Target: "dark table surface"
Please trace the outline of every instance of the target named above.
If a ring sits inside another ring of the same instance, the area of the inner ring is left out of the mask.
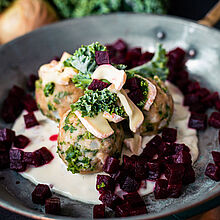
[[[185,18],[191,19],[196,21],[204,17],[209,10],[219,1],[217,0],[185,0],[181,1],[175,0],[170,0],[170,5],[169,14]],[[169,219],[170,220],[174,219],[179,220],[185,219],[189,217],[193,214],[195,215],[213,208],[219,206],[220,208],[220,197],[216,198],[211,203],[203,205],[196,209],[192,210],[187,214],[187,213],[183,213],[167,218],[167,220]],[[32,219],[23,216],[12,213],[4,209],[0,208],[0,220],[30,220]],[[214,27],[220,30],[220,22],[218,22]]]

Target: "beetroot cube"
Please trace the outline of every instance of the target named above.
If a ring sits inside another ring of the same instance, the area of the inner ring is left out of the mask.
[[[205,130],[207,126],[207,115],[205,114],[194,113],[192,112],[189,120],[188,125],[190,128],[193,128],[197,130]]]
[[[168,185],[168,181],[164,179],[159,179],[157,180],[156,181],[155,187],[154,189],[154,193],[155,199],[163,199],[167,198],[169,194],[167,189]]]
[[[182,181],[183,183],[183,184],[187,185],[191,183],[195,182],[195,172],[191,165],[189,164],[184,164],[185,170]]]
[[[155,180],[159,178],[160,178],[161,172],[161,164],[157,161],[152,160],[152,162],[149,162],[147,163],[148,167],[148,175],[147,179],[151,180]]]
[[[45,164],[45,162],[42,156],[40,151],[38,150],[37,150],[33,152],[32,155],[32,164],[36,167],[38,167]]]
[[[140,89],[136,89],[138,90],[130,91],[132,92],[128,93],[128,97],[131,99],[134,104],[137,104],[143,100],[144,100],[144,96],[142,90]]]
[[[215,103],[215,107],[219,112],[220,110],[220,100],[217,100]]]
[[[205,106],[209,108],[210,107],[214,106],[216,101],[219,100],[219,96],[218,92],[215,92],[203,98],[201,101]]]
[[[186,96],[185,94],[184,100],[184,104],[185,106],[189,106],[199,103],[199,98],[197,94],[187,94]]]
[[[34,157],[32,152],[24,152],[22,162],[27,164],[30,165],[34,165]]]
[[[122,200],[119,198],[121,197],[119,197],[112,192],[110,191],[105,191],[100,195],[99,199],[104,205],[114,210],[116,206],[122,203]]]
[[[115,173],[110,176],[114,179],[115,183],[120,183],[124,182],[125,179],[128,175],[128,171],[121,169],[119,170]]]
[[[177,183],[179,184],[168,184],[168,188],[167,188],[169,193],[169,197],[173,198],[177,198],[181,195],[182,191],[182,183]]]
[[[7,145],[2,142],[0,142],[0,153],[8,151],[8,149]]]
[[[123,51],[127,50],[127,44],[121,39],[119,39],[112,45],[115,50],[119,51]]]
[[[147,51],[143,53],[140,58],[140,61],[145,61],[142,63],[145,63],[149,61],[153,58],[154,54],[155,53],[151,53]]]
[[[29,91],[34,91],[35,89],[35,81],[39,79],[37,75],[33,74],[31,74],[28,79],[27,82],[27,87]]]
[[[23,154],[24,152],[18,149],[11,149],[9,153],[10,157],[10,161],[18,161],[22,162],[23,156]]]
[[[216,165],[220,167],[220,152],[214,151],[210,152],[212,153],[212,156],[214,161]]]
[[[125,57],[126,61],[130,62],[128,61],[139,60],[141,56],[141,48],[131,48],[133,49],[128,50],[126,54],[126,59]]]
[[[130,215],[130,212],[131,208],[129,203],[125,203],[121,204],[117,206],[116,205],[115,212],[116,216],[119,217],[126,217]]]
[[[33,203],[40,204],[42,205],[46,203],[45,202],[46,199],[51,197],[52,195],[52,194],[48,185],[44,184],[38,184],[35,188],[33,192],[32,193],[32,199]]]
[[[24,110],[25,108],[28,112],[32,112],[37,110],[38,108],[36,102],[31,95],[27,94],[23,99],[22,102],[24,106]]]
[[[140,183],[133,178],[128,176],[127,176],[124,182],[125,183],[120,184],[121,189],[126,192],[134,192],[138,190],[140,186]]]
[[[184,164],[166,164],[166,166],[165,175],[168,180],[169,184],[174,184],[182,182],[182,177],[183,179],[185,169],[183,165]]]
[[[124,201],[126,201],[126,203],[130,204],[131,207],[138,207],[145,206],[144,200],[142,198],[139,194],[138,192],[131,192],[133,193],[129,193],[125,195],[123,195]]]
[[[176,143],[174,144],[175,150],[176,154],[177,153],[181,151],[190,152],[190,149],[184,144],[180,144]]]
[[[128,171],[129,171],[130,174],[133,174],[135,170],[135,159],[133,157],[129,157],[125,155],[123,155],[123,168]]]
[[[209,163],[206,168],[205,173],[205,175],[212,179],[216,181],[220,181],[220,167],[219,167],[212,163]]]
[[[185,56],[185,54],[186,54],[184,50],[178,47],[176,49],[169,51],[168,55],[169,59],[169,63],[173,65],[174,67],[178,67],[182,65],[183,65],[184,60]]]
[[[15,160],[11,160],[10,163],[10,168],[11,170],[15,170],[17,172],[22,172],[26,170],[26,165],[27,167],[26,163],[24,163],[20,161]]]
[[[161,156],[168,156],[174,154],[174,149],[175,151],[174,144],[169,142],[164,142],[159,146],[158,150],[158,154]]]
[[[185,78],[184,79],[180,79],[178,78],[175,83],[178,88],[185,94],[186,92],[187,86],[191,81]]]
[[[24,149],[30,142],[29,138],[25,137],[27,136],[21,135],[19,135],[15,137],[14,143],[14,147],[22,149]]]
[[[26,128],[30,128],[35,126],[38,125],[39,125],[39,124],[33,112],[29,112],[28,114],[24,115],[24,119],[26,127]]]
[[[147,178],[148,174],[147,160],[143,158],[139,158],[139,160],[136,160],[135,163],[135,179],[139,180],[143,180]]]
[[[15,138],[15,132],[13,130],[6,128],[4,128],[0,130],[0,142],[5,145],[8,149],[11,148],[11,145]]]
[[[158,135],[157,135],[149,141],[146,145],[146,146],[143,150],[142,154],[140,156],[142,157],[153,158],[154,155],[157,154],[158,150],[158,148],[162,143],[162,138]]]
[[[201,98],[199,99],[209,96],[211,94],[209,90],[206,88],[199,88],[201,89],[197,90],[196,94]]]
[[[51,198],[49,198],[45,200],[45,213],[49,214],[53,214],[56,215],[60,214],[61,209],[60,200],[59,198],[55,197]]]
[[[93,79],[92,83],[88,86],[88,89],[91,90],[95,91],[98,90],[100,91],[104,89],[105,87],[106,89],[109,85],[109,84],[105,82],[101,82],[103,81],[97,79]]]
[[[109,64],[109,56],[107,51],[95,51],[95,59],[97,64],[100,65],[105,64]]]
[[[220,113],[218,112],[213,112],[209,118],[208,123],[209,125],[216,128],[220,128]]]
[[[101,204],[99,205],[95,205],[93,208],[93,216],[94,220],[96,218],[104,218],[105,216],[105,205]]]
[[[197,82],[191,82],[187,87],[187,93],[193,93],[199,91],[200,87],[200,86],[199,82],[195,81]]]
[[[44,163],[45,164],[49,163],[54,157],[50,151],[45,147],[43,147],[38,150],[37,151],[38,153],[39,151],[43,159]]]
[[[97,175],[96,189],[101,193],[105,192],[103,191],[109,190],[113,192],[114,192],[115,188],[115,184],[113,180],[110,176],[104,175]]]
[[[205,113],[207,109],[206,106],[205,106],[201,103],[198,103],[190,105],[189,110],[192,112],[201,113]]]
[[[174,155],[173,154],[173,159],[174,163],[187,164],[191,164],[192,162],[191,158],[191,154],[189,152],[183,151],[179,151],[179,152]]]
[[[103,171],[110,174],[114,173],[118,171],[120,166],[119,165],[120,161],[117,159],[113,157],[108,156],[103,166]]]
[[[125,85],[125,89],[126,88],[132,91],[135,90],[140,89],[140,85],[141,81],[140,78],[136,77],[133,77],[129,79],[128,78]]]
[[[5,152],[0,152],[0,169],[8,168],[10,164],[9,154],[6,150]]]
[[[171,142],[171,143],[176,141],[177,135],[177,130],[172,128],[164,128],[162,132],[162,140],[166,142]]]

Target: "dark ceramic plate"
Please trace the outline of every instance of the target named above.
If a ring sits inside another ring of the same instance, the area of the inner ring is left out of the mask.
[[[220,67],[220,33],[216,30],[205,27],[192,22],[171,17],[139,14],[126,14],[115,14],[104,16],[96,16],[79,19],[69,20],[44,27],[0,47],[0,83],[1,81],[0,93],[1,101],[6,95],[8,90],[13,84],[24,85],[25,79],[30,73],[36,73],[40,65],[47,62],[55,56],[61,55],[63,51],[73,52],[78,47],[82,44],[87,44],[95,41],[99,41],[103,43],[109,43],[114,41],[119,38],[123,38],[132,46],[141,46],[145,50],[153,51],[155,47],[156,42],[161,41],[167,49],[170,49],[179,46],[187,50],[192,49],[196,49],[196,56],[188,61],[187,65],[192,77],[200,81],[202,85],[207,87],[215,91],[220,91],[220,77],[219,73]],[[184,189],[183,195],[177,199],[155,200],[153,195],[147,196],[146,201],[148,205],[149,215],[134,217],[130,219],[153,219],[171,215],[188,209],[194,207],[220,195],[220,184],[213,181],[204,176],[205,165],[212,160],[210,151],[214,150],[219,150],[218,137],[218,131],[210,127],[204,132],[199,133],[199,145],[200,153],[199,158],[195,165],[196,173],[196,181]],[[18,174],[9,170],[0,171],[0,182],[0,202],[1,206],[15,212],[28,216],[39,219],[43,217],[59,219],[84,218],[92,218],[92,205],[86,204],[60,196],[62,203],[62,216],[48,216],[44,214],[42,208],[32,203],[30,195],[33,189],[34,185],[23,178]],[[162,39],[157,38],[159,32],[163,31],[166,36]],[[6,126],[1,120],[1,127]],[[20,180],[20,184],[15,183]]]

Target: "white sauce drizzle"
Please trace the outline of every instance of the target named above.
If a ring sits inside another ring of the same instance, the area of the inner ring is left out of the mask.
[[[87,203],[100,204],[98,191],[96,189],[96,178],[97,174],[81,175],[83,174],[73,174],[67,170],[67,168],[56,152],[57,148],[57,142],[49,140],[50,136],[54,135],[58,133],[58,125],[54,122],[44,116],[38,111],[35,112],[35,116],[40,123],[40,125],[29,129],[25,129],[23,115],[27,113],[24,111],[20,117],[16,121],[13,128],[17,135],[22,134],[28,137],[32,141],[23,151],[34,151],[44,146],[50,150],[54,156],[54,159],[48,164],[38,168],[30,167],[24,172],[19,173],[25,178],[36,184],[41,183],[52,185],[52,190],[67,197]],[[190,149],[192,157],[192,161],[195,162],[198,156],[198,139],[196,135],[196,130],[188,128],[188,120],[190,116],[190,112],[188,111],[188,107],[182,106],[183,96],[181,92],[174,86],[166,81],[166,84],[174,100],[174,114],[170,123],[169,127],[177,128],[178,133],[177,136],[177,143],[185,143]],[[153,192],[154,186],[154,181],[142,181],[142,186],[139,191],[142,196]],[[146,144],[153,136],[147,136],[143,138],[142,148],[144,148]],[[125,149],[124,148],[123,153],[129,155],[132,153]],[[118,188],[118,195],[122,193]]]

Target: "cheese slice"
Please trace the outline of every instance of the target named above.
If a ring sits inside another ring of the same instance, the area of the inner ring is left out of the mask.
[[[72,56],[72,55],[67,52],[64,52],[61,57],[60,62],[63,62],[67,59]]]
[[[105,79],[109,81],[110,83],[114,84],[116,90],[121,90],[126,81],[127,76],[124,70],[119,70],[113,66],[109,64],[106,64],[98,66],[92,75],[92,79]]]
[[[107,112],[104,112],[103,115],[103,117],[107,119],[108,121],[116,123],[121,122],[123,119],[124,121],[124,118],[116,114],[115,113],[111,114]]]
[[[76,111],[73,113],[75,113],[83,125],[85,126],[88,131],[98,138],[102,139],[106,138],[110,136],[114,133],[114,131],[109,124],[107,120],[103,117],[103,113],[99,113],[97,116],[93,117],[82,117],[80,111]]]

